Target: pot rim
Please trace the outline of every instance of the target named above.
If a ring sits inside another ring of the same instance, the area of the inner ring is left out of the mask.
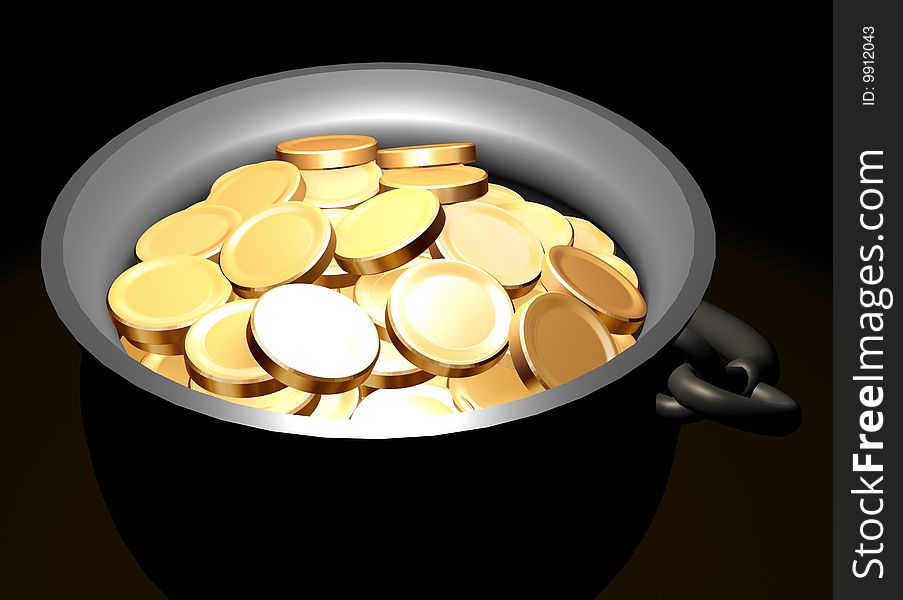
[[[484,70],[452,66],[414,63],[354,63],[292,70],[257,77],[215,88],[172,105],[138,122],[105,144],[78,169],[60,193],[48,216],[41,245],[41,265],[46,291],[59,317],[80,345],[109,369],[146,391],[176,405],[225,421],[273,431],[319,437],[352,438],[393,438],[441,435],[489,427],[533,416],[577,400],[618,380],[649,360],[681,332],[699,305],[710,280],[715,256],[715,233],[710,211],[699,186],[675,156],[649,134],[623,117],[589,100],[548,85],[517,77]],[[316,74],[358,70],[415,70],[467,75],[508,83],[544,93],[581,107],[607,120],[635,138],[661,161],[682,190],[693,222],[693,254],[687,278],[673,302],[654,326],[644,331],[630,351],[610,362],[566,384],[514,402],[476,411],[438,418],[412,419],[403,423],[377,424],[282,415],[230,403],[184,387],[147,370],[129,357],[98,330],[80,307],[70,286],[63,259],[63,243],[69,216],[79,193],[96,170],[123,145],[142,132],[173,115],[210,99],[264,83]]]

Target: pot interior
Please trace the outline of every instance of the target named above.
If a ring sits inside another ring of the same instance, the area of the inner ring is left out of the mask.
[[[708,209],[697,186],[675,158],[643,131],[605,109],[559,90],[513,78],[469,70],[419,65],[359,65],[298,71],[251,80],[197,96],[141,122],[106,145],[71,180],[57,202],[45,232],[43,262],[47,287],[58,312],[82,345],[114,371],[163,398],[224,419],[272,429],[322,435],[378,437],[442,432],[480,427],[529,415],[581,397],[624,375],[671,341],[693,313],[708,282],[714,257],[714,234]],[[188,390],[145,370],[125,357],[105,308],[105,294],[114,278],[133,263],[134,243],[147,227],[164,216],[204,199],[212,181],[224,172],[242,164],[274,158],[275,143],[288,138],[329,133],[362,133],[374,136],[384,146],[467,140],[477,143],[478,163],[490,173],[490,181],[511,182],[528,198],[589,219],[613,236],[638,272],[649,312],[640,340],[628,353],[569,384],[505,406],[389,430],[363,431],[359,425],[277,415],[237,406]]]

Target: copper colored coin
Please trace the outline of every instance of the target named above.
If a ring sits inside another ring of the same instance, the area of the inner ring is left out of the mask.
[[[526,387],[533,392],[540,392],[568,382],[601,365],[617,355],[617,348],[609,332],[591,309],[571,295],[555,292],[548,292],[532,299],[518,308],[514,315],[509,334],[511,358],[517,372]]]
[[[646,304],[642,296],[632,284],[612,266],[598,257],[583,250],[568,246],[555,246],[548,250],[543,260],[543,273],[541,279],[544,286],[551,291],[557,291],[569,294],[581,301],[594,311],[612,334],[629,334],[634,332],[642,325],[646,315]]]

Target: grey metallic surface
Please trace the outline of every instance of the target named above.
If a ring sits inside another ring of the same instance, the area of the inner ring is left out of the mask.
[[[84,348],[120,376],[172,403],[221,419],[265,429],[323,437],[389,437],[433,435],[492,425],[536,414],[582,397],[620,377],[648,359],[677,335],[698,305],[709,282],[715,253],[712,217],[699,189],[684,167],[666,149],[635,125],[599,106],[561,90],[517,78],[469,69],[424,65],[364,64],[308,69],[257,78],[201,94],[145,119],[108,143],[75,174],[60,195],[47,221],[42,246],[42,265],[47,291],[59,316]],[[105,294],[112,280],[131,264],[135,240],[154,220],[203,199],[216,176],[239,165],[273,158],[274,144],[283,139],[322,133],[365,133],[377,137],[383,146],[453,140],[475,141],[480,165],[492,174],[528,185],[573,207],[604,227],[626,251],[639,274],[650,312],[642,336],[630,352],[570,383],[517,402],[471,413],[380,427],[272,414],[225,402],[185,388],[152,373],[126,356],[105,310]]]

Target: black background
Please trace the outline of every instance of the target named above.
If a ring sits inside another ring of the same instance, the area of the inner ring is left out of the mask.
[[[2,358],[7,368],[0,454],[4,491],[0,497],[0,595],[37,597],[152,598],[160,596],[120,542],[94,482],[80,423],[77,386],[79,350],[54,315],[44,294],[39,269],[39,242],[46,213],[70,175],[105,142],[139,120],[191,95],[254,76],[313,65],[378,61],[434,62],[493,70],[539,81],[586,97],[632,120],[669,148],[697,180],[712,209],[718,236],[718,259],[707,299],[748,320],[773,340],[782,357],[782,388],[798,398],[804,409],[802,429],[788,438],[772,439],[702,423],[684,428],[669,486],[646,540],[602,598],[755,598],[828,597],[831,581],[831,370],[830,74],[830,13],[793,12],[786,4],[719,13],[665,14],[650,6],[634,16],[575,14],[560,22],[535,13],[529,25],[495,21],[462,6],[442,16],[450,31],[439,31],[433,17],[415,15],[402,26],[389,7],[371,8],[382,16],[357,28],[347,24],[347,15],[316,18],[288,6],[258,24],[234,14],[230,23],[136,32],[131,21],[88,34],[74,21],[68,34],[35,31],[36,47],[21,47],[11,62],[12,95],[18,107],[7,114],[6,140],[16,159],[7,164],[6,181],[24,183],[18,191],[8,187],[0,272],[7,335]]]

